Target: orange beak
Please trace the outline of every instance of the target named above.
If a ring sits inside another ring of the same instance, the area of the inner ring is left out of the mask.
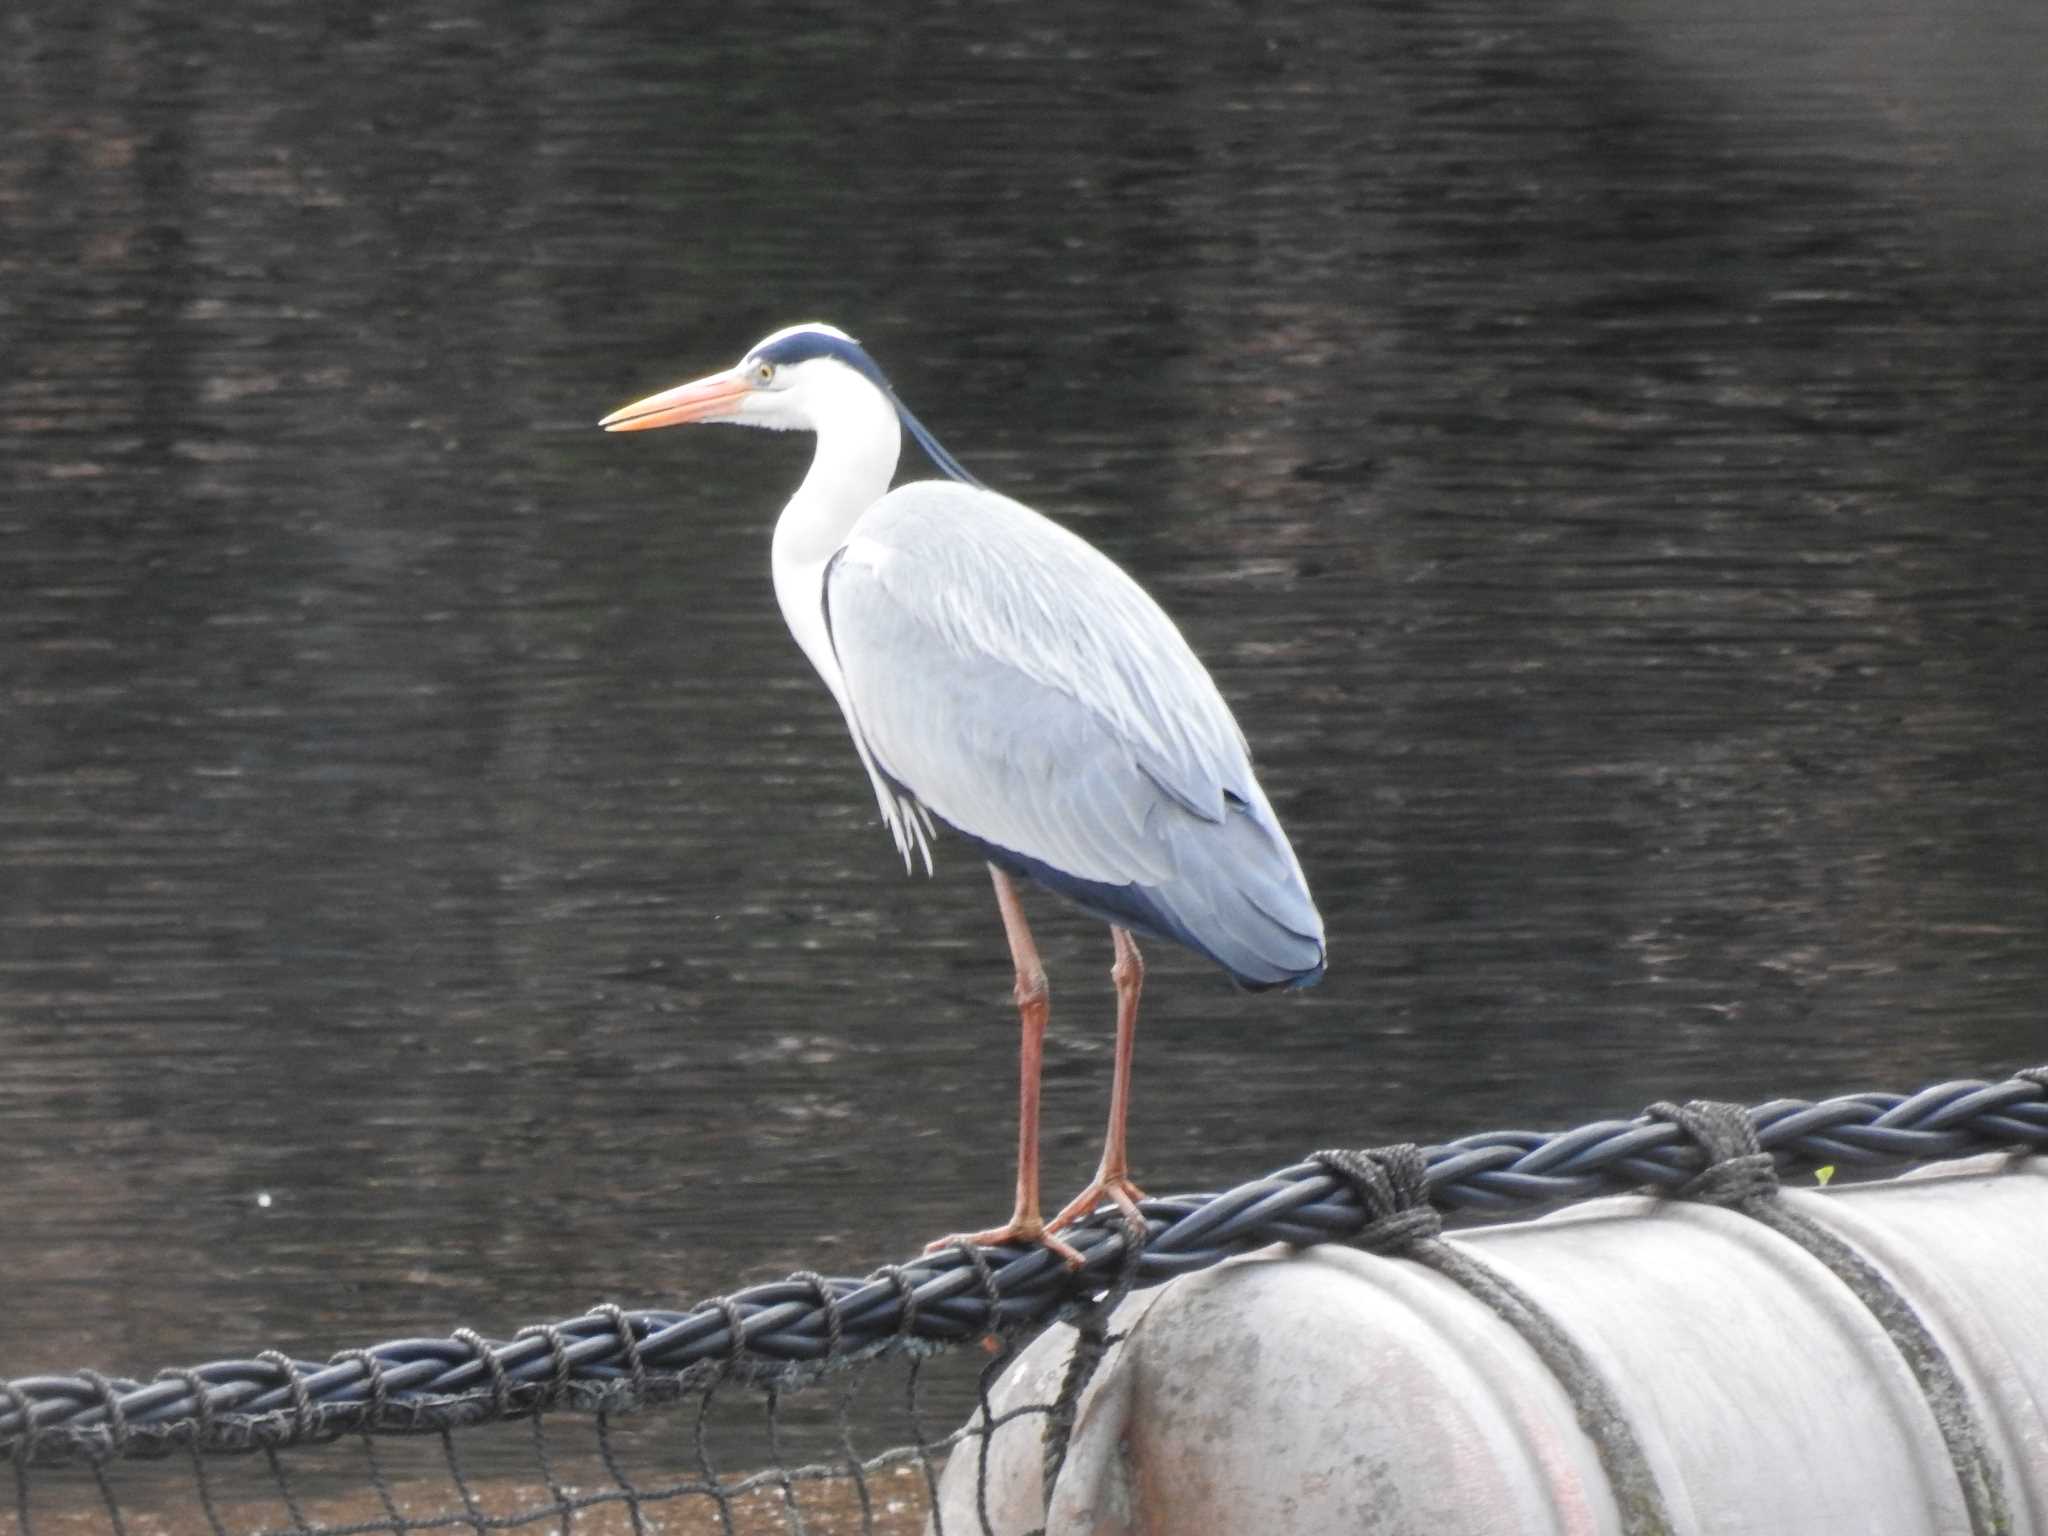
[[[630,432],[724,418],[753,388],[746,378],[729,370],[649,396],[625,406],[602,419],[598,426],[609,432]]]

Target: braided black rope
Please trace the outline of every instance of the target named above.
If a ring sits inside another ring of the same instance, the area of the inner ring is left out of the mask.
[[[1126,1277],[1123,1217],[1108,1207],[1065,1234],[1086,1261],[1074,1272],[1041,1247],[951,1248],[857,1279],[803,1274],[703,1302],[685,1312],[607,1308],[492,1343],[475,1338],[407,1339],[342,1352],[326,1365],[270,1354],[167,1372],[151,1383],[90,1373],[0,1380],[0,1457],[25,1465],[164,1455],[174,1450],[253,1451],[352,1433],[422,1433],[560,1406],[592,1412],[677,1400],[724,1378],[789,1389],[840,1365],[881,1354],[927,1352],[992,1334],[1007,1338],[1085,1309]],[[1759,1146],[1782,1172],[1823,1165],[1871,1169],[1997,1151],[2048,1149],[2048,1069],[2036,1068],[1998,1083],[1963,1079],[1905,1094],[1861,1093],[1815,1103],[1781,1098],[1747,1109]],[[1495,1217],[1637,1188],[1677,1192],[1704,1172],[1706,1160],[1694,1139],[1670,1120],[1647,1115],[1549,1134],[1506,1130],[1465,1137],[1424,1151],[1423,1190],[1436,1211]],[[1277,1241],[1302,1246],[1355,1239],[1371,1219],[1351,1178],[1311,1159],[1221,1193],[1179,1195],[1140,1202],[1148,1232],[1128,1283],[1146,1287]]]

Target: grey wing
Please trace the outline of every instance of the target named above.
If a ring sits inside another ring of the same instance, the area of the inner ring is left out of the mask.
[[[1291,848],[1253,774],[1242,736],[1208,674],[1163,611],[1112,562],[1077,537],[1017,503],[985,490],[933,481],[899,488],[864,515],[826,574],[826,614],[854,729],[875,768],[938,817],[1105,916],[1191,944],[1252,985],[1300,984],[1322,973],[1322,926]]]

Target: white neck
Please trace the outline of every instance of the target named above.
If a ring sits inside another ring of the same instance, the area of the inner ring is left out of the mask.
[[[805,382],[817,444],[812,466],[775,526],[772,548],[772,568],[777,598],[789,629],[844,708],[847,702],[825,624],[822,585],[825,565],[846,540],[856,520],[887,492],[900,454],[901,430],[894,404],[879,390],[852,371],[833,365]]]

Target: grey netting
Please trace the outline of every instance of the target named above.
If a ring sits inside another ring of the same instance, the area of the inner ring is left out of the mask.
[[[1085,1322],[1090,1365],[1116,1342],[1103,1325],[1115,1297],[1267,1244],[1367,1240],[1381,1246],[1426,1238],[1437,1214],[1489,1218],[1630,1189],[1702,1192],[1713,1162],[1684,1124],[1650,1113],[1555,1134],[1492,1131],[1421,1150],[1323,1154],[1225,1192],[1146,1199],[1142,1235],[1106,1209],[1067,1235],[1086,1259],[1073,1273],[1043,1249],[957,1247],[853,1279],[803,1272],[678,1311],[604,1308],[490,1341],[471,1331],[342,1350],[325,1363],[267,1354],[162,1371],[149,1381],[97,1372],[0,1380],[0,1455],[14,1463],[13,1519],[24,1536],[91,1531],[291,1532],[295,1536],[529,1527],[724,1532],[917,1530],[932,1499],[939,1460],[967,1437],[981,1442],[1018,1418],[1040,1418],[1053,1476],[1087,1364],[1077,1366],[1057,1400],[988,1415],[988,1384],[1030,1334],[1059,1318]],[[1778,1173],[1828,1164],[1851,1170],[2048,1145],[2048,1072],[2036,1069],[2000,1082],[1953,1081],[1910,1094],[1865,1093],[1819,1102],[1777,1099],[1742,1112]],[[353,1444],[285,1457],[285,1449],[338,1440]],[[150,1473],[126,1463],[166,1458],[177,1463]]]

